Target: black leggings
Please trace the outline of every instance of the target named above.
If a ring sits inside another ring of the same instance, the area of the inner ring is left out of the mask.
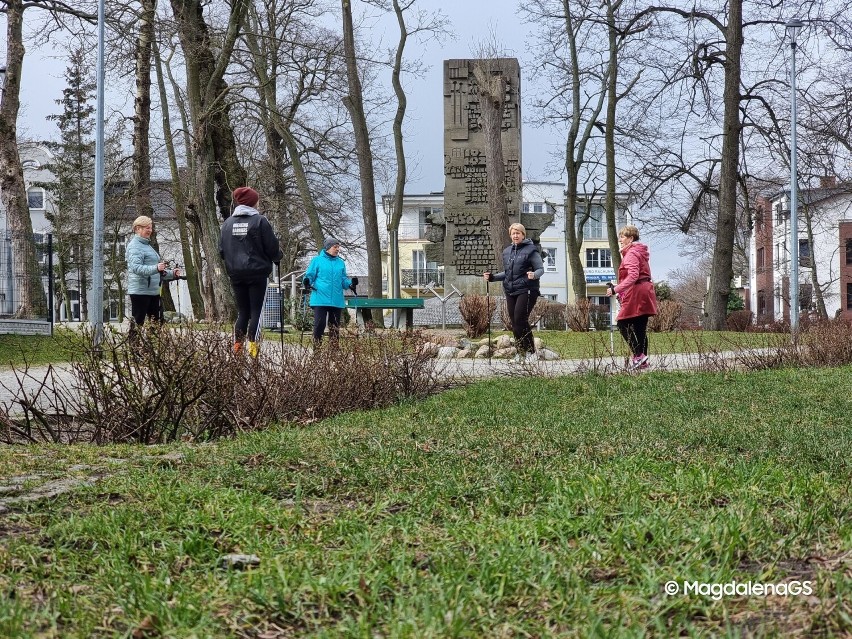
[[[248,335],[249,341],[257,341],[260,330],[260,320],[267,289],[267,279],[262,280],[242,281],[231,280],[238,312],[238,316],[234,328],[234,339],[238,342],[243,340]]]
[[[336,341],[339,336],[339,331],[342,309],[337,307],[325,306],[317,306],[313,308],[314,314],[313,337],[314,342],[318,344],[321,342],[327,323],[329,328],[329,332],[331,340]]]
[[[633,355],[648,354],[648,347],[647,327],[649,315],[635,317],[621,320],[618,320],[617,325],[620,333],[627,343],[631,352]]]
[[[135,326],[143,326],[146,318],[151,318],[152,321],[159,321],[162,319],[160,315],[160,295],[153,295],[130,294],[131,308],[131,315]]]
[[[518,352],[534,353],[535,349],[531,326],[529,323],[529,316],[541,292],[532,290],[515,296],[507,295],[506,298],[508,312],[512,322],[512,327]]]

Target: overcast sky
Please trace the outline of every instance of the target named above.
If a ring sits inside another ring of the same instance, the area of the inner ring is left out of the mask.
[[[530,25],[522,24],[516,12],[517,3],[510,0],[419,0],[419,4],[431,10],[442,10],[455,37],[445,38],[441,45],[433,40],[425,43],[410,40],[406,49],[407,56],[421,58],[428,67],[420,78],[408,77],[404,79],[409,104],[405,125],[405,141],[409,167],[408,193],[424,193],[443,190],[443,111],[442,76],[444,59],[473,57],[478,44],[496,37],[508,54],[516,56],[521,62],[522,119],[522,172],[525,180],[564,182],[561,159],[565,137],[563,131],[537,129],[530,123],[535,88],[530,71],[529,44],[534,36]],[[26,54],[22,88],[21,135],[31,138],[55,137],[56,125],[45,117],[59,110],[55,102],[62,94],[65,61],[54,56],[52,51],[39,50],[30,45]],[[667,271],[680,265],[675,244],[678,238],[644,237],[652,249],[652,265],[657,279],[664,279]],[[370,20],[375,37],[385,47],[395,46],[398,36],[397,22],[389,17]],[[129,86],[127,96],[108,95],[108,108],[126,110],[132,103]]]

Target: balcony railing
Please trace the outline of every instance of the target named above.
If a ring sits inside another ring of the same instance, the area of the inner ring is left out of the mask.
[[[440,268],[433,269],[401,269],[401,282],[404,287],[424,287],[432,281],[437,287],[443,287],[444,283],[444,270]]]

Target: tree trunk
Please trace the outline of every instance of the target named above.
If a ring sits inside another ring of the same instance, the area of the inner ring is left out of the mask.
[[[733,273],[733,252],[736,229],[736,213],[739,157],[741,56],[743,41],[742,10],[742,0],[730,0],[728,22],[725,37],[726,45],[724,67],[725,71],[723,97],[724,112],[723,117],[723,138],[719,190],[719,199],[715,245],[713,255],[707,313],[708,329],[719,331],[726,329],[727,304]]]
[[[357,64],[351,6],[351,0],[341,0],[343,21],[344,50],[349,90],[349,94],[343,98],[343,102],[352,119],[359,168],[362,209],[366,244],[368,271],[368,293],[371,298],[382,298],[382,285],[381,250],[378,228],[374,180],[373,157],[366,118],[363,105],[363,94]]]
[[[6,213],[7,227],[12,234],[13,270],[19,276],[18,299],[19,303],[14,316],[22,318],[47,316],[49,310],[47,297],[43,287],[33,239],[33,233],[23,172],[17,141],[17,117],[20,104],[20,82],[25,49],[22,36],[23,8],[21,0],[6,0],[7,39],[6,52],[6,72],[0,104],[0,195]]]
[[[610,249],[612,265],[617,274],[621,262],[620,249],[617,236],[616,219],[617,214],[615,193],[616,189],[615,131],[618,99],[617,91],[618,61],[617,26],[615,20],[615,8],[612,0],[607,0],[606,5],[609,48],[609,56],[607,76],[607,96],[606,117],[604,134],[605,138],[605,158],[606,184],[605,207],[607,236]],[[615,4],[620,6],[620,1]]]
[[[823,294],[818,275],[818,265],[815,258],[814,247],[813,220],[810,212],[809,207],[805,207],[805,216],[806,233],[810,250],[810,271],[813,294],[816,304],[816,308],[819,318],[823,320],[829,320],[828,313],[826,308]]]
[[[389,239],[392,243],[391,250],[391,268],[390,278],[392,282],[392,290],[389,286],[390,294],[397,299],[401,296],[398,229],[402,218],[404,191],[407,178],[407,170],[402,126],[407,107],[407,97],[401,82],[401,75],[403,55],[408,35],[403,10],[397,0],[393,0],[393,8],[396,15],[400,33],[392,70],[392,86],[397,99],[397,107],[392,125],[397,171],[394,189],[391,215],[388,223]]]
[[[502,141],[502,126],[505,94],[506,90],[506,78],[501,74],[493,74],[488,61],[478,61],[474,64],[473,73],[478,85],[486,162],[486,195],[489,213],[489,234],[492,246],[494,264],[502,268],[502,249],[509,244],[508,229],[510,224],[505,176],[506,172]]]
[[[171,190],[175,208],[187,285],[194,317],[203,317],[205,308],[200,287],[200,272],[201,262],[194,259],[187,225],[186,202],[181,184],[181,177],[179,171],[170,121],[169,104],[162,69],[161,59],[156,41],[153,41],[153,51],[159,95],[161,104],[164,139],[168,157],[172,184]]]
[[[133,193],[137,215],[153,216],[150,188],[150,176],[151,172],[149,135],[151,112],[151,68],[152,46],[154,35],[154,27],[156,0],[141,0],[141,7],[135,53],[135,84],[133,150]]]
[[[217,44],[218,56],[214,56],[208,28],[204,20],[201,3],[196,0],[171,0],[186,61],[187,96],[194,135],[190,151],[194,164],[194,202],[201,229],[201,241],[207,266],[209,287],[205,287],[204,313],[208,319],[223,321],[234,319],[235,309],[232,292],[224,264],[218,252],[220,229],[220,217],[225,218],[230,214],[231,188],[245,184],[246,175],[237,158],[233,131],[230,125],[226,96],[228,88],[223,79],[245,11],[245,0],[233,0],[226,34],[222,42]]]

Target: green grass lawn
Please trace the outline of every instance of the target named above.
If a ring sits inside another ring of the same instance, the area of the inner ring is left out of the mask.
[[[0,334],[0,367],[11,366],[19,366],[26,362],[32,365],[41,365],[68,361],[82,338],[78,331],[66,329],[56,329],[53,336]]]
[[[565,637],[777,636],[840,637],[852,634],[852,460],[852,398],[847,391],[852,368],[725,374],[654,373],[632,376],[491,380],[393,409],[344,415],[305,427],[282,427],[210,445],[167,448],[91,447],[0,448],[0,477],[29,476],[27,487],[61,475],[83,478],[105,474],[97,484],[48,500],[14,506],[0,517],[0,636],[19,637]],[[813,595],[759,597],[664,594],[666,581],[776,583],[809,580]],[[219,568],[220,557],[233,552],[257,554],[260,565],[244,572]],[[185,455],[178,462],[162,455],[176,452]]]

